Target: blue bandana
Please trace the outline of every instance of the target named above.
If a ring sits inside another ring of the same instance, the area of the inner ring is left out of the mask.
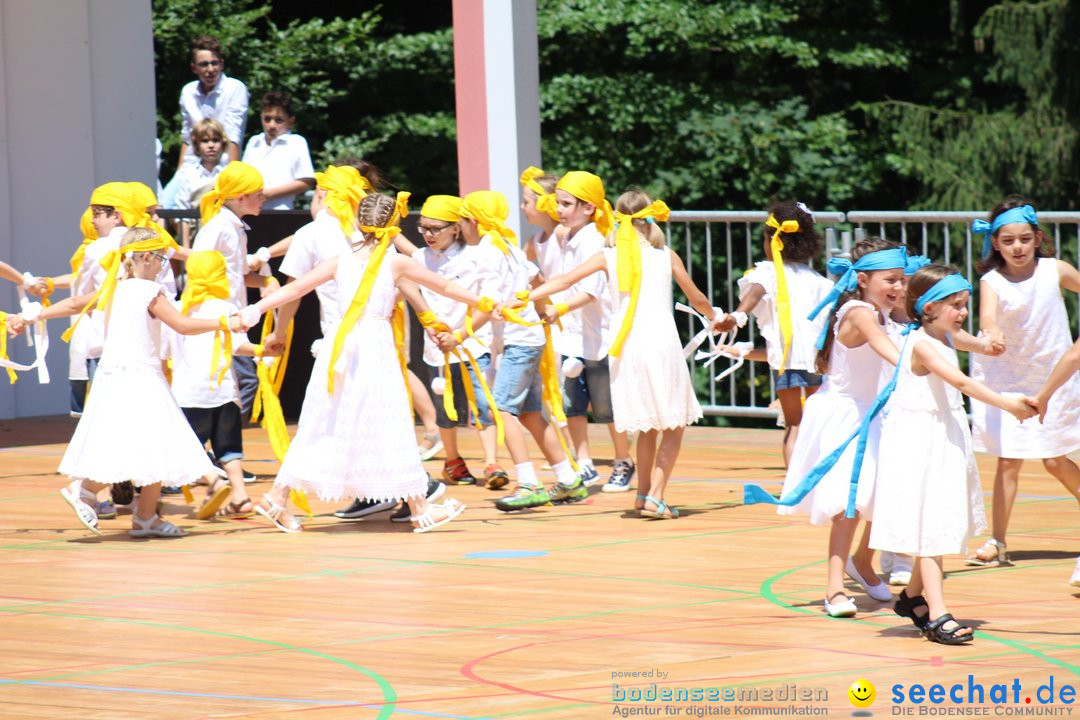
[[[914,308],[917,319],[921,320],[925,304],[929,302],[935,302],[965,290],[971,292],[974,288],[961,274],[955,273],[946,276],[937,282],[916,301]]]
[[[928,257],[920,255],[915,256],[908,256],[905,268],[905,276],[910,276],[923,267],[931,263],[931,261]]]
[[[992,223],[979,219],[973,221],[971,228],[973,233],[985,235],[982,251],[982,258],[988,257],[992,250],[991,239],[1002,226],[1013,223],[1025,223],[1035,226],[1039,225],[1035,209],[1030,205],[1025,205],[1018,207],[1012,208],[995,217]]]
[[[842,294],[854,291],[858,285],[857,276],[858,272],[904,268],[906,275],[909,262],[906,247],[902,247],[876,251],[863,256],[854,263],[845,258],[832,258],[827,264],[828,271],[834,275],[841,275],[829,293],[809,314],[808,319],[814,319],[826,307],[834,310]],[[830,324],[826,323],[816,343],[816,347],[821,350],[824,346]]]

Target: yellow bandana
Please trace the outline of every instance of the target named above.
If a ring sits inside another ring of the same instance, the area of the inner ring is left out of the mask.
[[[483,190],[470,193],[462,200],[462,217],[476,220],[481,237],[488,237],[494,246],[509,257],[510,253],[506,240],[511,240],[517,246],[516,234],[505,224],[509,214],[509,207],[505,195],[498,191]]]
[[[86,248],[98,238],[98,234],[92,222],[93,215],[92,210],[89,206],[80,217],[80,229],[83,235],[83,241],[70,259],[70,263],[73,279],[78,275],[81,269],[85,255]]]
[[[557,222],[559,220],[553,193],[548,193],[535,179],[546,174],[542,169],[531,166],[521,173],[519,181],[523,188],[531,190],[537,196],[536,205],[537,209],[544,213]],[[550,201],[544,199],[550,197]]]
[[[614,223],[614,214],[610,204],[606,199],[602,180],[597,176],[591,173],[583,171],[572,171],[565,174],[559,181],[557,185],[557,190],[563,190],[578,199],[594,205],[595,209],[591,219],[596,225],[601,234],[606,237],[613,229]]]
[[[239,161],[233,161],[228,163],[215,180],[213,189],[205,194],[200,201],[201,221],[204,225],[220,212],[226,201],[240,196],[257,192],[265,186],[262,176],[257,169],[246,163]]]
[[[651,218],[663,222],[668,220],[670,211],[667,205],[660,199],[645,208],[633,214],[616,213],[615,218],[618,224],[616,243],[617,273],[620,292],[629,292],[630,296],[621,326],[609,351],[609,355],[616,357],[620,356],[624,344],[632,325],[640,292],[641,278],[641,252],[640,241],[633,221]]]
[[[462,199],[456,196],[444,195],[433,195],[426,199],[420,211],[421,216],[456,224],[461,220],[462,208]]]
[[[219,251],[197,251],[190,254],[186,264],[187,282],[181,298],[182,305],[181,312],[186,316],[193,306],[199,305],[209,298],[228,299],[231,295],[227,274],[225,257]],[[222,317],[215,333],[211,366],[211,381],[217,376],[217,384],[220,385],[232,363],[232,336],[226,317]],[[221,362],[223,352],[224,363]]]
[[[325,202],[326,206],[337,218],[346,237],[350,236],[357,226],[356,219],[358,205],[367,193],[363,185],[365,181],[356,168],[349,166],[338,166],[330,165],[325,172],[314,173],[317,187],[327,191]]]
[[[776,229],[770,241],[770,247],[777,280],[777,289],[776,293],[777,309],[783,347],[783,353],[779,373],[784,373],[792,342],[793,329],[789,291],[787,285],[782,254],[784,243],[780,237],[781,233],[794,233],[800,231],[798,220],[786,220],[781,224],[771,213],[766,222],[767,227]]]
[[[146,185],[136,182],[110,182],[96,188],[91,196],[90,205],[111,206],[119,212],[124,226],[131,228],[140,227],[153,229],[160,237],[165,238],[175,245],[173,238],[164,228],[153,220],[148,210],[158,203],[153,193]]]

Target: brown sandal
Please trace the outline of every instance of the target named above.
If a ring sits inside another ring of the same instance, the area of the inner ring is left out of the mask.
[[[250,498],[237,502],[230,501],[217,511],[217,517],[242,518],[250,517],[255,514],[254,506]]]

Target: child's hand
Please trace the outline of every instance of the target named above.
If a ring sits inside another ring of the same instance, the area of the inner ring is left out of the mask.
[[[447,353],[455,349],[460,344],[456,338],[452,333],[443,331],[436,334],[434,338],[436,344],[442,352]]]
[[[711,324],[711,328],[714,333],[729,332],[737,327],[736,319],[732,315],[725,313],[718,313],[714,318]]]
[[[1027,419],[1032,417],[1038,412],[1037,407],[1026,402],[1026,398],[1012,397],[1006,399],[1005,409],[1022,422]]]
[[[285,344],[285,339],[278,336],[276,332],[273,332],[264,338],[263,342],[264,348],[264,356],[276,356],[280,355],[284,352]]]
[[[516,309],[526,306],[525,302],[515,297],[497,303],[492,313],[501,317],[505,309]]]
[[[557,323],[560,316],[559,311],[557,306],[549,303],[544,306],[541,319],[549,325],[553,325]]]
[[[247,332],[248,328],[243,325],[240,314],[236,314],[229,318],[229,326],[230,332],[239,334]]]
[[[995,330],[987,335],[987,354],[993,356],[1001,355],[1005,351],[1006,347],[1005,337],[1003,332],[999,330]]]
[[[31,284],[25,286],[26,292],[35,297],[42,297],[48,290],[48,286],[46,278],[42,277],[39,277]]]
[[[1035,409],[1039,417],[1040,424],[1044,423],[1048,407],[1049,397],[1045,396],[1041,393],[1032,398],[1024,397],[1023,400],[1026,404]]]
[[[14,336],[21,334],[24,330],[27,324],[26,320],[20,314],[15,314],[7,316],[6,324],[9,335]]]
[[[245,332],[250,328],[258,324],[262,314],[260,310],[255,305],[248,305],[241,310],[236,317],[239,319],[239,327],[241,328],[238,332]]]

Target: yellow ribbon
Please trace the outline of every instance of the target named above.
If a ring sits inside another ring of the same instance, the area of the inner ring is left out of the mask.
[[[98,237],[98,233],[92,222],[93,215],[92,208],[88,207],[84,212],[80,219],[80,229],[83,235],[83,241],[70,259],[70,263],[73,281],[78,275],[82,266],[87,247],[95,241]]]
[[[106,254],[101,261],[101,265],[106,271],[106,277],[101,286],[80,313],[74,322],[61,336],[68,343],[77,325],[92,307],[107,313],[118,281],[117,277],[124,255],[130,253],[149,252],[171,248],[175,250],[179,249],[172,237],[157,236],[153,238],[125,245],[118,249]]]
[[[767,227],[776,229],[770,241],[770,247],[776,275],[777,288],[776,293],[777,311],[783,346],[783,352],[779,372],[784,373],[792,342],[793,332],[790,297],[787,285],[782,254],[784,243],[780,237],[781,233],[794,233],[800,231],[798,220],[786,220],[781,224],[771,213],[766,222]]]
[[[51,277],[45,277],[46,288],[45,292],[41,295],[41,303],[43,307],[48,307],[52,304],[49,299],[55,289],[55,280]]]
[[[232,364],[233,346],[233,340],[228,317],[223,315],[219,319],[219,328],[214,331],[213,352],[210,377],[212,386],[216,374],[217,386],[221,385],[225,376]],[[222,362],[222,352],[224,352],[224,359]],[[219,372],[219,363],[221,363]]]
[[[413,400],[408,375],[407,360],[405,354],[405,323],[406,317],[404,300],[395,304],[391,318],[391,325],[394,339],[395,349],[405,386],[408,406],[412,412],[413,406]]]
[[[616,238],[616,260],[619,292],[629,292],[629,299],[620,328],[609,350],[609,356],[619,357],[632,326],[640,293],[641,279],[641,253],[640,240],[633,221],[651,218],[665,223],[668,219],[671,211],[663,200],[657,200],[648,206],[632,214],[616,213],[615,217],[618,227]]]
[[[614,221],[612,208],[605,196],[605,192],[602,180],[594,174],[584,171],[572,171],[565,174],[558,182],[557,189],[562,190],[580,200],[594,205],[595,210],[590,220],[595,223],[600,233],[606,237],[613,229]]]
[[[464,323],[466,335],[472,338],[485,347],[489,345],[475,336],[474,332],[472,315],[474,308],[470,306],[466,311],[466,315]],[[481,297],[479,302],[475,309],[483,313],[491,313],[494,309],[496,304],[493,299],[486,297]]]
[[[10,360],[7,349],[7,340],[8,336],[7,325],[7,318],[10,314],[0,311],[0,359],[11,361]],[[14,370],[10,368],[6,368],[10,384],[14,384],[17,380],[17,375]]]
[[[546,191],[535,179],[546,174],[543,170],[534,166],[531,166],[522,172],[519,181],[522,186],[532,191],[537,197],[536,204],[537,210],[546,214],[552,219],[558,222],[557,205],[554,194]],[[545,199],[550,197],[550,201]]]
[[[356,227],[357,208],[361,200],[367,193],[363,178],[355,167],[329,165],[325,172],[315,172],[316,187],[327,191],[324,203],[337,219],[344,234],[349,237]]]

